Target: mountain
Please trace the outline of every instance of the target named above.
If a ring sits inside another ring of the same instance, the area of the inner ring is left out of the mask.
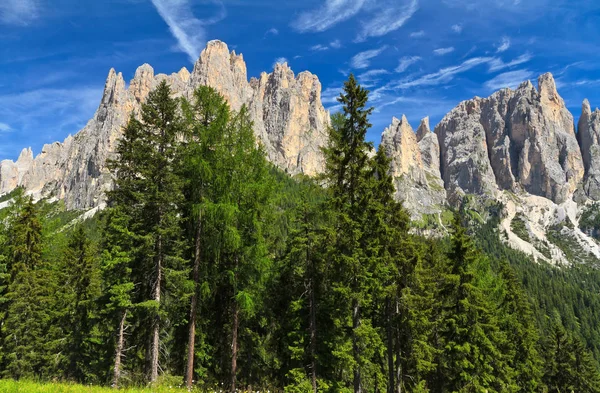
[[[600,215],[594,202],[600,199],[600,110],[592,112],[589,102],[584,102],[577,132],[571,115],[559,94],[551,73],[538,77],[537,88],[528,80],[515,89],[503,89],[486,98],[477,97],[462,102],[445,116],[431,133],[428,118],[423,119],[415,133],[405,116],[393,118],[390,126],[383,131],[381,142],[391,160],[397,199],[402,201],[415,221],[423,220],[439,234],[445,231],[442,213],[450,207],[468,206],[485,222],[493,206],[499,211],[502,235],[508,244],[538,259],[558,264],[600,260],[600,245],[592,236],[600,232],[600,228],[581,223],[583,216],[587,224]],[[295,75],[286,64],[277,64],[273,72],[248,80],[245,61],[221,41],[211,41],[202,52],[191,73],[185,69],[170,75],[158,74],[147,64],[139,67],[128,87],[120,73],[110,70],[101,102],[94,116],[80,132],[62,142],[45,146],[35,159],[30,149],[24,149],[17,161],[1,161],[0,166],[0,194],[6,194],[19,185],[36,196],[62,198],[69,209],[86,209],[104,205],[104,191],[112,186],[106,163],[113,153],[122,128],[131,115],[137,116],[150,91],[162,81],[167,80],[175,95],[190,98],[195,88],[201,85],[213,86],[224,96],[234,110],[247,106],[254,122],[257,137],[264,147],[270,161],[289,174],[315,175],[323,169],[321,149],[327,142],[327,128],[331,119],[321,103],[321,84],[316,76],[308,72]]]
[[[0,163],[0,194],[5,194],[19,185],[38,197],[55,197],[64,200],[69,209],[83,209],[102,205],[104,201],[104,191],[110,188],[111,182],[106,163],[114,151],[122,129],[131,115],[138,115],[150,91],[162,81],[166,80],[176,95],[190,98],[196,87],[200,85],[212,86],[224,96],[234,110],[239,110],[244,104],[248,107],[255,125],[255,133],[264,146],[270,160],[282,169],[291,174],[304,173],[313,176],[322,166],[323,160],[320,149],[326,142],[329,114],[323,107],[320,96],[321,85],[317,77],[306,71],[296,76],[286,64],[277,64],[272,74],[262,73],[259,78],[253,78],[248,81],[246,67],[242,56],[229,51],[225,43],[212,40],[202,52],[191,73],[185,68],[171,75],[155,74],[151,66],[146,64],[138,68],[127,89],[121,73],[110,70],[100,104],[94,116],[81,131],[63,141],[43,146],[40,154],[34,158],[30,149],[24,150],[16,162],[5,160]]]

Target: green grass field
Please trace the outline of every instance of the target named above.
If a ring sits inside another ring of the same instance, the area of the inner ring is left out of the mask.
[[[0,380],[0,392],[5,393],[103,393],[116,392],[113,389],[105,387],[87,386],[72,384],[38,383],[32,382],[5,380]],[[129,388],[119,389],[118,392],[129,393],[161,393],[186,392],[186,390],[175,387],[170,387],[151,388]]]

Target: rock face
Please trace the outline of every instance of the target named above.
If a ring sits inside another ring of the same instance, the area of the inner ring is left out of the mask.
[[[582,106],[582,113],[578,125],[578,141],[580,145],[585,171],[585,178],[583,186],[585,192],[592,200],[600,200],[600,110],[598,109],[592,112],[589,102],[585,100]]]
[[[436,128],[441,147],[441,172],[447,189],[454,197],[467,193],[495,195],[498,190],[508,190],[514,192],[525,191],[533,195],[542,196],[560,204],[571,197],[584,175],[584,167],[581,153],[576,139],[572,116],[566,108],[564,102],[557,92],[552,74],[544,74],[538,78],[538,90],[529,82],[522,83],[515,91],[508,89],[501,90],[484,99],[478,97],[462,103],[448,114]]]
[[[103,204],[105,191],[111,187],[111,180],[106,165],[107,159],[112,156],[123,128],[132,113],[136,116],[148,95],[161,81],[166,80],[176,96],[191,97],[194,90],[200,85],[207,85],[214,88],[224,96],[234,110],[239,110],[243,104],[247,106],[254,122],[257,138],[264,146],[269,159],[281,168],[291,174],[302,173],[312,175],[321,170],[323,161],[320,148],[326,144],[329,114],[323,107],[320,99],[321,85],[317,77],[305,71],[296,77],[286,64],[277,66],[271,74],[263,73],[260,78],[248,81],[243,57],[229,51],[227,45],[219,41],[211,41],[203,51],[191,74],[186,68],[170,75],[161,74],[155,75],[152,67],[146,64],[138,68],[127,89],[123,76],[110,69],[100,104],[94,116],[81,131],[62,142],[44,146],[41,153],[34,159],[31,150],[24,151],[16,162],[4,161],[0,162],[0,194],[7,193],[19,185],[38,196],[54,196],[64,200],[69,209],[94,207]]]
[[[396,198],[402,201],[407,210],[416,218],[425,213],[429,214],[438,212],[445,199],[445,191],[439,173],[439,149],[436,136],[429,131],[428,119],[423,120],[419,129],[419,136],[416,135],[405,116],[400,119],[393,118],[392,123],[382,134],[381,146],[385,147],[386,153],[391,159],[391,173],[394,179],[396,190]]]

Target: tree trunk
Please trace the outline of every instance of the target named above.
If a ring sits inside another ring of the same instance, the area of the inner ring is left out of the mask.
[[[235,392],[236,388],[237,361],[238,343],[239,314],[239,307],[236,301],[234,299],[234,304],[232,328],[232,350],[231,369],[230,384],[232,392]]]
[[[153,384],[157,381],[158,377],[159,356],[160,342],[160,320],[157,309],[157,315],[154,316],[151,350],[151,360],[150,383]],[[157,304],[157,308],[160,308],[162,276],[162,257],[163,259],[162,250],[162,236],[159,235],[157,240],[156,279],[154,290],[154,299]]]
[[[315,393],[317,392],[317,371],[316,356],[317,338],[316,315],[316,306],[314,284],[314,270],[311,274],[309,286],[309,306],[310,320],[309,324],[310,336],[310,360],[311,376],[311,380],[313,391]]]
[[[194,368],[194,360],[195,338],[196,325],[197,303],[200,259],[201,245],[201,236],[202,228],[201,223],[199,220],[196,229],[193,273],[194,289],[191,301],[189,328],[187,363],[186,384],[188,390],[191,390],[193,380]]]
[[[119,382],[121,374],[121,362],[124,346],[124,334],[126,318],[127,314],[127,310],[124,310],[119,325],[119,330],[115,355],[115,360],[113,376],[112,387],[116,389],[119,387]]]
[[[352,304],[352,314],[353,326],[352,335],[353,353],[355,361],[358,363],[354,369],[354,393],[362,393],[361,378],[361,372],[359,364],[359,347],[358,343],[357,330],[360,326],[360,307],[357,299],[353,299]]]
[[[387,340],[388,374],[388,386],[387,393],[394,393],[395,389],[395,379],[394,358],[394,354],[393,325],[392,311],[391,300],[389,296],[386,299],[386,308],[385,306],[387,323],[386,330]]]
[[[396,393],[402,393],[403,380],[402,361],[400,339],[400,335],[398,332],[398,339],[396,343]],[[398,298],[396,298],[395,315],[400,315],[400,306]]]
[[[239,306],[237,300],[235,298],[236,290],[234,288],[233,310],[232,332],[231,357],[231,370],[230,381],[231,393],[236,391],[237,358],[238,346],[239,313]],[[235,257],[235,267],[234,287],[237,286],[237,280],[238,276],[237,273],[239,262],[237,254]]]

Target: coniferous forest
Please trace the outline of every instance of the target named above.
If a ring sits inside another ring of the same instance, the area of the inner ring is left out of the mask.
[[[591,267],[557,268],[533,262],[528,256],[507,248],[500,239],[497,215],[482,224],[473,224],[466,209],[456,209],[448,236],[428,238],[415,234],[408,214],[395,199],[389,159],[382,147],[377,150],[366,139],[372,109],[367,107],[368,94],[351,75],[338,99],[344,110],[332,117],[324,173],[319,178],[291,177],[270,165],[255,137],[247,108],[232,113],[226,100],[210,87],[199,87],[191,101],[175,98],[164,81],[150,95],[140,115],[129,120],[110,166],[115,187],[106,194],[107,207],[91,218],[74,220],[78,212],[65,212],[49,201],[34,202],[20,190],[11,194],[11,205],[0,211],[0,371],[3,379],[65,381],[113,387],[179,385],[200,391],[343,392],[554,392],[600,392],[600,272]]]

